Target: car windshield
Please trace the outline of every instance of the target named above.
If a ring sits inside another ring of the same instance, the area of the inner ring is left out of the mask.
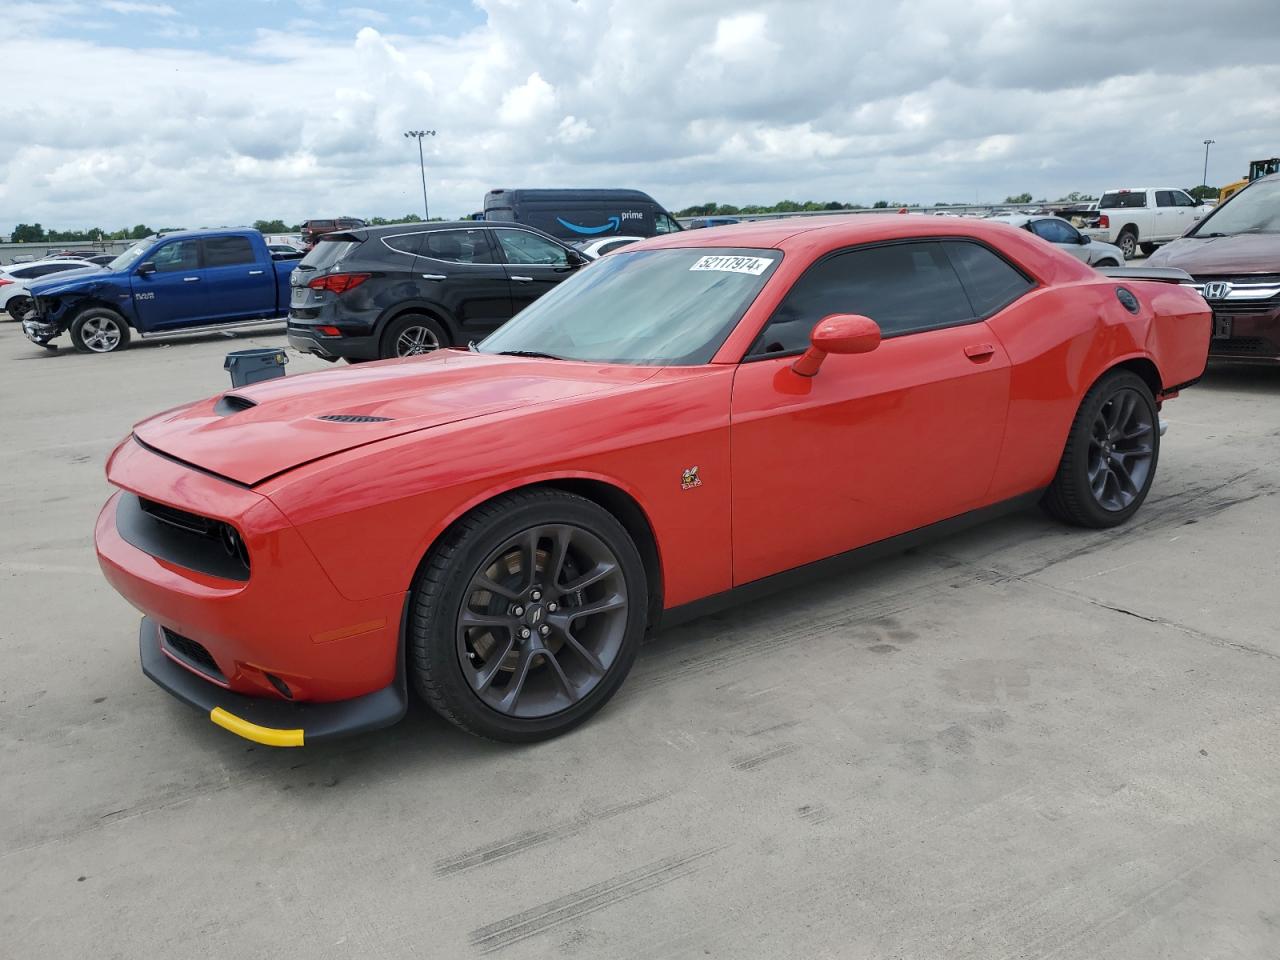
[[[1280,180],[1268,180],[1257,182],[1241,191],[1205,218],[1190,235],[1199,237],[1228,236],[1243,234],[1269,234],[1280,233]]]
[[[531,305],[480,344],[479,352],[547,355],[570,360],[647,365],[692,365],[708,363],[783,257],[780,251],[769,249],[713,248],[681,248],[646,251],[621,251],[594,262]]]
[[[151,240],[146,240],[133,245],[110,261],[108,268],[113,271],[124,271],[133,265],[151,246]]]

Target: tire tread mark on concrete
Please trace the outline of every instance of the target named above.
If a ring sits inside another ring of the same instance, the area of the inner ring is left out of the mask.
[[[595,823],[615,817],[663,799],[667,794],[657,794],[603,808],[596,811],[587,811],[575,818],[543,829],[524,831],[498,841],[465,851],[459,854],[436,861],[434,870],[436,877],[443,877],[504,859],[545,843],[569,837],[582,832]]]
[[[733,760],[731,766],[737,771],[751,771],[772,760],[793,753],[797,748],[796,744],[787,742],[776,745],[767,749],[750,754],[743,755]]]
[[[701,867],[700,861],[717,852],[723,847],[710,847],[690,853],[664,858],[490,924],[476,928],[470,935],[470,943],[485,953],[492,953],[539,934],[561,924],[572,921],[693,873]]]

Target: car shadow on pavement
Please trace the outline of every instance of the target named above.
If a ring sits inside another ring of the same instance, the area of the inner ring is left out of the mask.
[[[1270,394],[1280,392],[1280,364],[1274,365],[1216,364],[1211,362],[1201,381],[1193,390],[1203,389],[1226,392]]]

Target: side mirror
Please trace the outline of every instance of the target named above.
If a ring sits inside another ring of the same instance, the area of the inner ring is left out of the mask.
[[[145,261],[139,265],[136,272],[140,276],[148,276],[157,272],[156,264],[152,261]]]
[[[833,314],[820,321],[811,332],[811,347],[793,363],[792,369],[798,376],[811,377],[815,375],[828,354],[855,354],[871,352],[880,345],[881,331],[878,325],[868,317],[852,314]]]
[[[589,258],[579,251],[570,248],[567,252],[568,262],[570,266],[577,267],[592,262]]]
[[[1077,242],[1082,245],[1088,244],[1092,242],[1091,237],[1087,235],[1083,234],[1079,234]]]

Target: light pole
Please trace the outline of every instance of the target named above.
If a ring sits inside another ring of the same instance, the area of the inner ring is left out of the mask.
[[[1205,139],[1203,142],[1205,149],[1204,169],[1202,177],[1202,186],[1207,186],[1207,169],[1209,153],[1209,147],[1217,142],[1212,139]]]
[[[404,133],[405,138],[414,139],[418,141],[424,206],[424,220],[429,220],[425,172],[425,163],[422,143],[424,137],[429,135],[435,137],[436,130],[411,130]]]

